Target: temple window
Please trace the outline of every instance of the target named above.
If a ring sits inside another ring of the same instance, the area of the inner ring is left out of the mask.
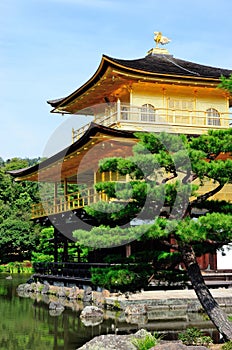
[[[168,98],[168,108],[178,110],[187,110],[192,111],[194,107],[194,103],[193,100],[184,99],[180,100],[181,99]]]
[[[207,121],[208,125],[220,126],[220,114],[217,110],[213,108],[210,108],[206,110],[207,117]]]
[[[142,104],[141,111],[141,121],[143,121],[154,122],[155,120],[155,116],[156,112],[154,106],[150,104],[144,104],[143,106]]]

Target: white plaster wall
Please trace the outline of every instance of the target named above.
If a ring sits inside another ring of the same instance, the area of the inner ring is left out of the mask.
[[[217,254],[217,268],[220,269],[232,269],[232,244],[223,247],[226,255],[223,255],[221,251],[218,251]],[[227,249],[230,248],[230,250]]]

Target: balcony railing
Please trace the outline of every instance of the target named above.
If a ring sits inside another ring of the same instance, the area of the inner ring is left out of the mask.
[[[127,104],[123,104],[119,103],[113,104],[112,107],[107,107],[104,114],[95,116],[94,122],[101,125],[109,127],[116,127],[120,124],[126,128],[137,130],[153,131],[157,129],[159,132],[159,127],[165,128],[166,126],[168,131],[177,128],[183,128],[183,132],[188,133],[188,128],[193,130],[202,129],[206,130],[211,129],[230,128],[232,121],[232,113],[218,113],[218,115],[205,111],[197,110],[189,110],[165,108],[157,108],[153,110],[149,109],[147,110],[143,107],[134,106]],[[85,132],[90,125],[88,124],[77,130],[73,130],[73,142],[77,141]]]
[[[34,219],[51,215],[59,214],[65,212],[80,209],[86,206],[99,201],[107,201],[107,196],[103,192],[97,193],[94,188],[87,188],[87,189],[77,192],[72,193],[65,196],[60,196],[56,198],[52,197],[44,198],[42,202],[32,205],[32,219]]]

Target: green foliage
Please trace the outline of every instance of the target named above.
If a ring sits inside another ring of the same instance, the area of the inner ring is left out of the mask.
[[[232,350],[232,341],[229,341],[225,343],[222,345],[222,350]]]
[[[32,252],[31,261],[34,262],[53,262],[54,260],[54,255],[50,255],[34,251]]]
[[[8,264],[0,265],[0,272],[15,273],[32,273],[33,270],[32,265],[30,261],[26,261],[20,262],[14,261],[16,262],[9,262]]]
[[[140,238],[140,237],[149,227],[149,225],[145,225],[137,226],[133,227],[121,228],[117,226],[112,228],[112,227],[102,225],[98,227],[93,227],[91,231],[79,230],[75,230],[72,235],[77,238],[80,243],[85,246],[90,247],[97,249],[101,248],[118,246],[123,245],[129,242]]]
[[[196,152],[194,153],[199,155],[199,159],[205,160],[203,159],[210,155],[210,159],[215,159],[211,157],[218,154],[218,152],[230,152],[232,148],[231,142],[232,140],[232,131],[230,127],[229,129],[215,130],[210,130],[209,129],[208,134],[204,134],[196,138],[192,138],[189,143],[190,149],[195,151]],[[195,159],[190,159],[193,160]]]
[[[226,76],[221,76],[220,81],[221,79],[221,83],[218,86],[218,88],[224,89],[225,90],[231,93],[232,93],[232,73],[229,77],[229,78],[224,77]]]
[[[15,260],[19,260],[30,259],[31,255],[31,250],[34,249],[35,245],[37,241],[37,232],[35,228],[33,231],[33,226],[29,219],[25,220],[13,218],[11,216],[4,220],[0,225],[0,240],[1,256],[1,260],[3,263]]]
[[[210,214],[206,214],[206,215],[199,218],[199,230],[203,236],[204,239],[204,237],[208,240],[212,240],[218,242],[218,245],[221,241],[225,244],[227,244],[232,241],[232,215],[230,214],[216,213],[212,213]],[[200,240],[199,238],[198,236],[198,240]]]
[[[131,342],[132,342],[133,346],[134,344],[138,350],[148,350],[155,346],[159,344],[161,337],[158,333],[154,332],[153,335],[149,333],[144,336],[146,337],[138,338],[132,338]]]
[[[167,286],[173,286],[177,285],[185,288],[189,280],[186,270],[181,269],[177,268],[178,264],[182,261],[180,253],[174,252],[156,251],[153,255],[154,278],[157,282],[158,285]]]
[[[201,330],[194,327],[192,328],[186,328],[188,329],[184,332],[178,334],[178,338],[186,345],[205,346],[209,346],[210,343],[212,343],[212,340],[210,336],[204,336],[203,332]]]
[[[111,290],[117,290],[122,292],[129,291],[135,291],[139,290],[147,285],[147,281],[152,272],[151,265],[144,263],[142,264],[122,264],[112,265],[108,267],[91,268],[91,280],[94,285],[105,288]]]
[[[39,226],[34,224],[30,219],[31,204],[39,200],[37,184],[28,182],[18,183],[13,181],[10,175],[5,172],[26,167],[35,163],[37,159],[32,160],[15,158],[6,161],[7,162],[1,161],[0,166],[0,241],[1,263],[6,263],[10,261],[22,261],[26,259],[30,260],[31,256],[31,253],[36,246],[38,241]]]
[[[196,206],[196,208],[203,209],[203,208],[210,212],[210,213],[215,212],[227,214],[232,214],[232,203],[227,202],[223,200],[211,200],[203,203],[198,203],[194,206]]]
[[[96,249],[124,245],[135,240],[139,241],[145,252],[149,252],[148,242],[154,243],[151,247],[153,257],[149,254],[145,258],[144,263],[149,258],[154,265],[154,277],[167,284],[186,282],[188,276],[176,267],[181,266],[189,267],[184,252],[192,251],[191,260],[204,253],[213,252],[232,241],[232,204],[224,201],[210,201],[209,199],[227,184],[231,183],[232,175],[232,159],[217,160],[217,156],[221,153],[228,153],[232,151],[232,129],[227,130],[210,130],[208,134],[190,138],[163,133],[159,134],[137,133],[139,141],[133,149],[133,155],[127,158],[109,158],[100,162],[101,171],[114,171],[131,179],[127,184],[117,184],[113,182],[99,183],[96,187],[98,191],[106,194],[112,199],[110,203],[97,203],[92,206],[85,208],[88,214],[97,221],[97,227],[93,227],[91,231],[77,230],[73,233],[81,244]],[[102,274],[97,270],[94,276],[95,282],[109,288],[115,288],[116,282],[135,285],[137,275],[132,273],[128,279],[128,271],[115,271],[109,270]],[[209,180],[215,185],[215,190],[202,193],[202,186]],[[142,225],[132,223],[132,219],[143,218]],[[193,218],[198,212],[201,208],[203,216]],[[200,181],[198,186],[192,183],[197,177]],[[134,256],[135,263],[141,260]]]
[[[38,259],[39,258],[39,254],[41,254],[41,259],[43,255],[47,255],[50,262],[49,256],[53,256],[53,246],[50,241],[54,236],[54,228],[52,227],[45,227],[47,228],[43,228],[39,234],[39,243],[36,248],[34,254],[33,252],[33,261],[37,261],[35,260],[34,259],[37,254]],[[42,260],[37,260],[40,261]]]

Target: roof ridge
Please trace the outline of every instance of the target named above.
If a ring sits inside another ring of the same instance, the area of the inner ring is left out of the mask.
[[[184,70],[185,71],[186,71],[192,74],[197,74],[195,75],[202,76],[197,72],[193,71],[183,67],[170,59],[167,58],[169,57],[164,57],[165,59],[173,64],[178,67]],[[193,63],[192,61],[191,63]]]

